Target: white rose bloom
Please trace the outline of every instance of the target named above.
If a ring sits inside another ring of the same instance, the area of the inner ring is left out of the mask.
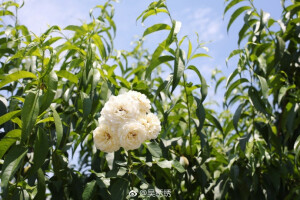
[[[122,94],[122,95],[110,97],[109,101],[105,104],[101,112],[101,115],[108,121],[113,125],[123,124],[124,123],[131,120],[133,118],[140,115],[139,110],[138,104],[130,98],[125,94]]]
[[[119,143],[119,139],[117,137],[116,133],[113,132],[109,125],[105,123],[101,123],[93,132],[94,143],[95,143],[96,148],[102,151],[107,152],[112,152],[117,151],[120,147]]]
[[[146,138],[146,130],[144,126],[140,123],[136,121],[135,122],[131,122],[124,124],[124,126],[119,130],[120,138],[120,144],[123,148],[127,150],[131,150],[139,148]]]
[[[147,131],[146,138],[150,140],[151,139],[156,139],[161,130],[161,128],[160,121],[156,115],[152,113],[148,113],[145,117],[140,120],[142,124],[143,124]]]
[[[136,101],[137,101],[139,106],[140,112],[145,113],[151,112],[150,111],[151,107],[150,100],[146,97],[147,96],[139,92],[133,91],[129,91],[127,94],[131,96],[131,98],[132,98]]]
[[[150,112],[151,106],[150,101],[145,95],[135,91],[129,91],[129,92],[115,96],[111,96],[104,106],[101,112],[101,117],[98,119],[99,125],[93,132],[95,146],[102,151],[106,152],[110,152],[117,151],[121,147],[127,150],[131,150],[139,148],[140,146],[145,140],[158,138],[157,137],[161,129],[160,121],[157,116]]]

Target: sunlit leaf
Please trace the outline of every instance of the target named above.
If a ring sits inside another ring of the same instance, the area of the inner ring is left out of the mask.
[[[4,77],[3,78],[0,83],[0,88],[4,86],[9,83],[16,81],[20,79],[27,78],[31,78],[35,79],[37,78],[36,75],[30,72],[26,71],[18,71],[16,72],[15,72],[11,74],[7,75]]]

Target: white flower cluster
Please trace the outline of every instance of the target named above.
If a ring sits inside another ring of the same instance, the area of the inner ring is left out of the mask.
[[[161,130],[160,122],[157,116],[150,112],[151,105],[149,100],[145,95],[135,91],[129,91],[129,92],[116,96],[111,96],[104,106],[101,112],[101,117],[97,120],[99,120],[99,126],[93,131],[93,135],[95,146],[100,150],[106,152],[112,152],[116,151],[121,147],[127,150],[137,149],[146,140],[155,139],[158,135]]]

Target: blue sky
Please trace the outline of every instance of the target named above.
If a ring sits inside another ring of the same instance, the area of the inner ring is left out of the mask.
[[[195,31],[199,33],[200,39],[207,42],[212,41],[207,45],[210,50],[208,53],[212,58],[207,58],[199,59],[194,63],[205,77],[210,85],[210,76],[213,69],[217,68],[222,70],[224,74],[228,76],[233,70],[235,62],[231,62],[226,68],[225,60],[233,49],[237,49],[238,32],[241,26],[242,18],[233,24],[232,28],[227,35],[226,27],[230,16],[230,11],[223,20],[223,12],[225,5],[223,0],[167,0],[167,4],[172,15],[175,20],[182,22],[181,30],[179,33],[179,38],[187,34],[194,42],[196,39]],[[89,10],[98,4],[106,2],[103,0],[25,0],[25,5],[19,12],[19,17],[20,23],[26,25],[30,30],[39,35],[46,30],[48,26],[57,25],[63,28],[69,24],[80,25],[82,21],[89,22]],[[166,22],[169,18],[164,14],[150,18],[145,21],[144,26],[139,21],[136,23],[136,19],[139,15],[153,1],[149,0],[119,0],[119,3],[114,3],[115,11],[115,20],[117,27],[117,35],[115,41],[115,48],[119,50],[130,50],[132,47],[131,43],[137,40],[137,36],[141,36],[146,28],[151,25],[158,22]],[[262,8],[264,11],[269,12],[274,19],[279,19],[281,12],[280,0],[255,0],[254,2],[258,9]],[[163,32],[154,34],[146,38],[145,46],[151,53],[165,37]],[[211,100],[216,100],[221,104],[224,90],[220,90],[217,95],[213,93],[213,89],[210,89],[208,98]],[[78,160],[78,154],[75,155],[70,164],[76,164]],[[196,80],[197,77],[189,72],[189,80]]]
[[[199,59],[194,63],[208,80],[213,69],[217,68],[222,70],[224,74],[228,76],[234,68],[234,62],[232,62],[226,68],[225,60],[233,49],[237,49],[238,32],[241,26],[242,21],[242,17],[236,22],[232,26],[231,30],[227,34],[226,27],[232,11],[228,12],[223,20],[223,12],[225,7],[224,0],[185,0],[167,0],[167,4],[173,18],[178,21],[182,22],[181,30],[179,36],[189,35],[193,42],[196,40],[195,32],[198,32],[201,40],[208,42],[207,46],[211,49],[208,53],[212,58],[207,58]],[[25,0],[25,5],[19,12],[19,17],[20,23],[25,25],[37,35],[45,31],[49,25],[58,25],[62,28],[73,23],[79,25],[83,22],[89,22],[89,10],[98,4],[104,3],[104,0],[48,0]],[[141,36],[146,28],[155,23],[168,21],[167,15],[161,14],[147,19],[142,26],[140,21],[136,22],[136,19],[143,10],[145,10],[152,0],[119,0],[119,3],[113,3],[115,8],[115,20],[117,27],[117,35],[115,39],[115,48],[119,50],[130,50],[132,47],[131,43],[137,40],[137,36]],[[258,8],[270,13],[274,19],[279,19],[281,12],[280,0],[255,0],[254,3]],[[145,44],[145,48],[147,48],[152,52],[165,37],[163,32],[153,34],[146,38]],[[189,74],[192,81],[195,78],[193,74]],[[210,98],[214,98],[215,94],[210,93]]]

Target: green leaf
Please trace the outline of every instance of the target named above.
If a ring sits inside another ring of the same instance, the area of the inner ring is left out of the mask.
[[[81,91],[80,94],[81,94],[81,98],[83,101],[83,118],[86,119],[90,113],[92,108],[92,101],[90,97],[91,96],[89,96],[85,93]]]
[[[186,171],[182,165],[180,164],[181,163],[176,160],[173,160],[172,166],[180,173],[184,173]]]
[[[246,35],[247,34],[245,34],[247,30],[249,30],[252,26],[252,25],[258,21],[257,19],[252,19],[246,22],[245,23],[239,32],[239,36],[238,43],[239,46],[242,40],[243,40]]]
[[[173,75],[169,75],[164,82],[160,84],[156,91],[156,93],[154,99],[156,99],[159,94],[163,89],[168,88],[169,88],[171,84],[173,81]]]
[[[20,79],[27,78],[31,78],[35,79],[37,78],[36,75],[30,72],[26,71],[19,71],[15,72],[11,74],[5,75],[1,81],[0,84],[0,88],[1,88],[7,84],[18,80]]]
[[[26,26],[22,25],[18,25],[16,28],[21,30],[22,31],[22,35],[25,36],[25,37],[27,41],[27,42],[31,42],[31,35],[30,35],[28,30]]]
[[[163,63],[162,60],[163,59],[158,59],[164,50],[169,48],[169,47],[174,40],[174,36],[179,32],[181,25],[181,23],[177,21],[173,20],[172,23],[172,27],[167,39],[160,43],[158,47],[157,47],[152,55],[152,58],[149,65],[146,70],[146,74],[145,76],[146,78],[150,78],[151,76],[151,72],[159,65]],[[171,58],[169,57],[163,57],[166,58]]]
[[[65,70],[59,70],[61,71],[56,71],[57,76],[60,77],[65,78],[71,82],[75,83],[76,84],[78,83],[78,79],[77,76]]]
[[[205,79],[201,74],[199,70],[193,65],[189,65],[187,69],[194,70],[192,71],[196,72],[201,82],[201,101],[202,103],[205,99],[207,95],[208,91],[208,86]]]
[[[130,89],[131,87],[130,81],[129,83],[125,78],[124,78],[120,76],[116,76],[114,77],[122,82],[120,83],[123,83],[126,88]]]
[[[57,136],[56,148],[59,148],[62,140],[63,134],[63,128],[61,120],[59,115],[56,110],[52,107],[50,107],[53,113],[54,121],[56,129],[56,138]]]
[[[266,99],[268,98],[268,85],[266,79],[264,77],[257,75],[259,79],[261,88],[262,90],[263,97]]]
[[[111,185],[111,196],[112,200],[117,200],[126,199],[127,194],[128,196],[128,192],[129,182],[127,180],[121,179],[119,179]]]
[[[272,43],[266,43],[262,44],[257,44],[256,48],[255,49],[255,53],[258,58],[262,53],[267,52],[267,49],[272,46]]]
[[[158,158],[162,156],[162,151],[160,147],[157,143],[153,142],[150,143],[149,144],[148,142],[147,147],[149,151],[154,157],[158,157]]]
[[[296,140],[294,144],[295,159],[295,163],[299,163],[298,159],[300,154],[300,135],[299,135]]]
[[[189,60],[192,53],[192,44],[190,40],[188,40],[189,42],[188,53],[187,57]]]
[[[28,149],[22,146],[18,145],[12,148],[5,157],[3,166],[2,167],[1,182],[1,186],[3,190],[3,192],[5,198],[6,194],[8,187],[9,182],[13,177],[19,168],[28,150]]]
[[[161,53],[165,50],[166,46],[166,40],[159,44],[159,45],[154,52],[152,56],[152,58],[149,65],[146,70],[146,78],[150,78],[151,74],[152,71],[159,65],[165,62],[167,62],[171,60],[174,60],[175,58],[171,56],[161,56],[160,58]]]
[[[241,7],[236,10],[234,10],[236,11],[232,14],[227,27],[227,32],[228,32],[232,24],[240,14],[247,10],[252,9],[252,7],[248,6],[244,6],[242,7]]]
[[[229,86],[225,93],[225,100],[229,99],[228,98],[231,94],[233,90],[243,83],[248,82],[249,82],[248,79],[244,78],[240,78],[242,79],[239,79],[233,83]]]
[[[185,66],[183,62],[181,49],[177,48],[176,53],[174,64],[174,68],[173,79],[172,89],[171,94],[174,91],[180,81],[181,78],[184,72]]]
[[[77,32],[79,34],[83,34],[85,32],[84,28],[81,27],[83,26],[70,25],[64,28],[64,30],[67,30]]]
[[[170,168],[168,169],[172,168],[173,161],[165,160],[161,160],[163,161],[158,161],[157,164],[160,168]]]
[[[56,25],[55,25],[53,26],[52,26],[49,28],[42,34],[40,38],[42,43],[43,41],[44,43],[44,41],[50,34],[51,33],[55,31],[53,30],[60,31],[61,31],[60,27]]]
[[[206,119],[211,122],[214,126],[215,127],[220,130],[220,131],[223,135],[223,129],[221,125],[217,119],[212,115],[208,112],[206,114]]]
[[[155,10],[153,9],[148,11],[143,15],[142,20],[142,24],[149,16],[156,15],[159,13],[167,13],[169,12],[165,9],[163,8],[160,8],[156,9]]]
[[[45,47],[50,46],[57,41],[63,38],[61,37],[51,37],[50,39],[46,41],[42,44],[44,48]]]
[[[285,42],[280,36],[276,35],[276,42],[275,55],[276,61],[279,62],[283,56],[284,55],[285,47]]]
[[[2,159],[2,158],[7,151],[11,146],[12,145],[18,140],[21,138],[21,130],[19,129],[16,129],[12,130],[5,135],[0,141],[0,159]]]
[[[96,34],[95,33],[92,37],[93,40],[98,48],[100,54],[102,58],[103,59],[105,60],[107,56],[106,52],[105,47],[100,36]]]
[[[0,125],[1,125],[13,118],[13,117],[18,116],[21,111],[22,110],[16,110],[18,111],[14,111],[7,113],[0,117]]]
[[[38,180],[37,189],[37,193],[34,199],[35,200],[42,200],[46,199],[46,191],[45,178],[43,170],[40,168],[39,170],[38,168],[37,175],[37,182]]]
[[[199,54],[194,54],[191,59],[192,59],[200,57],[207,57],[211,58],[212,57],[208,55],[203,53],[197,53]]]
[[[34,174],[43,164],[47,156],[49,148],[48,139],[47,135],[43,130],[42,128],[38,128],[37,136],[35,140],[34,147],[34,151],[33,164],[28,173],[30,174]]]
[[[156,24],[148,28],[144,31],[143,36],[144,37],[147,35],[152,33],[155,32],[162,30],[170,30],[171,28],[169,25],[160,23],[161,24]]]
[[[233,117],[233,124],[235,129],[237,133],[239,133],[238,128],[238,123],[243,109],[245,105],[246,104],[241,104],[236,110]]]
[[[226,78],[224,75],[223,77],[219,78],[219,79],[216,84],[214,92],[216,95],[217,91],[217,90],[219,86]]]
[[[52,71],[46,76],[45,80],[47,88],[47,90],[41,97],[41,102],[40,113],[44,112],[51,104],[56,94],[57,89],[58,79],[56,73],[53,71]]]
[[[82,197],[83,200],[88,200],[93,199],[94,195],[96,191],[97,187],[96,187],[97,185],[95,180],[94,180],[90,182],[86,184],[86,185],[83,192]]]
[[[230,54],[228,58],[226,58],[226,66],[228,62],[233,56],[234,56],[238,54],[243,53],[244,50],[242,49],[235,49],[237,50],[233,50]]]
[[[2,10],[1,8],[0,15],[1,16],[6,16],[7,15],[14,16],[13,12],[12,12],[8,10]]]
[[[249,87],[248,94],[250,98],[251,99],[249,99],[251,103],[255,108],[258,111],[266,115],[269,114],[264,103],[263,102],[259,97],[260,96],[256,89],[253,87]]]
[[[300,11],[300,2],[296,2],[298,1],[294,2],[294,4],[287,7],[286,10],[290,12],[292,17],[295,13],[296,13]]]
[[[25,99],[24,105],[21,112],[22,126],[22,132],[21,141],[22,143],[26,143],[27,139],[33,128],[39,113],[39,92],[33,93],[34,92],[29,92],[31,93],[28,93]]]
[[[227,13],[228,10],[240,2],[245,1],[243,0],[234,0],[230,1],[230,3],[225,7],[224,11],[223,16]]]
[[[199,128],[198,133],[200,133],[204,125],[204,124],[206,113],[202,103],[199,98],[195,97],[193,98],[196,100],[197,104],[196,115],[199,120]]]

